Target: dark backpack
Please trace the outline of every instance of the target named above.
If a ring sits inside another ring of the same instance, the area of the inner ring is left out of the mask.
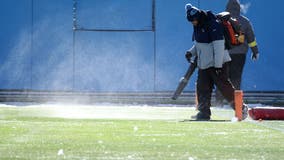
[[[217,18],[223,26],[224,30],[225,45],[226,49],[230,49],[234,46],[240,45],[244,43],[244,35],[241,30],[241,26],[239,22],[236,19],[232,18],[229,12],[222,12],[216,15]]]

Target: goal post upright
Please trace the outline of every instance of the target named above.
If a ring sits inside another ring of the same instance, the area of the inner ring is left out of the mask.
[[[119,29],[96,28],[91,28],[83,27],[78,24],[77,18],[78,0],[73,0],[73,46],[72,50],[73,58],[73,76],[72,80],[73,92],[75,89],[75,74],[76,70],[75,61],[75,57],[76,53],[75,49],[76,43],[76,32],[152,32],[153,34],[153,92],[156,92],[156,60],[157,62],[156,55],[156,9],[156,0],[151,0],[151,28],[141,28],[129,29],[125,28]]]

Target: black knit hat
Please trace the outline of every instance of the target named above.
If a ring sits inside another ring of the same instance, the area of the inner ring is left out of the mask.
[[[197,8],[193,6],[189,3],[185,5],[185,7],[187,18],[189,21],[199,20],[201,13],[201,11]]]

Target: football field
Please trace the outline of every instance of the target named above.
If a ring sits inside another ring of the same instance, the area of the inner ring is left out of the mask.
[[[157,105],[124,105],[102,104],[90,105],[46,104],[0,104],[0,159],[8,160],[9,159],[41,159],[52,160],[56,159],[95,160],[207,160],[211,159],[222,160],[277,160],[284,159],[284,121],[254,121],[250,119],[240,122],[232,121],[233,111],[229,109],[223,109],[213,108],[213,114],[212,121],[206,122],[196,122],[189,119],[190,116],[196,114],[195,108],[191,106]]]

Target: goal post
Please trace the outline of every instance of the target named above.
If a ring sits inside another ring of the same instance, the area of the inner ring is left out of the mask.
[[[156,26],[155,4],[155,0],[104,0],[106,1],[98,0],[79,0],[73,0],[73,29],[76,31],[95,31],[118,32],[138,32],[149,31],[154,32]]]
[[[73,0],[73,90],[75,89],[76,77],[76,71],[78,67],[76,61],[78,61],[76,58],[76,53],[77,36],[83,32],[90,32],[90,34],[99,33],[112,34],[113,32],[114,35],[118,33],[122,35],[128,35],[133,33],[133,37],[138,34],[143,34],[150,38],[148,41],[153,43],[147,54],[152,54],[149,60],[152,64],[151,71],[152,75],[149,76],[153,85],[151,92],[156,90],[156,0],[103,0]],[[138,91],[136,90],[130,90],[128,91]],[[149,88],[148,86],[144,88]]]

